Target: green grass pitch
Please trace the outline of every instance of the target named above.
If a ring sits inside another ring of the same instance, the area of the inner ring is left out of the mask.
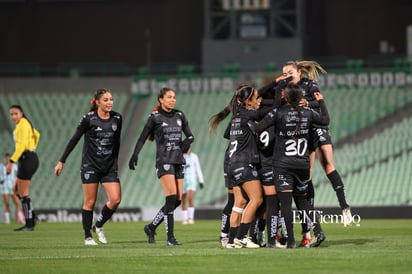
[[[197,274],[206,273],[356,273],[412,273],[412,220],[380,220],[370,219],[361,221],[359,226],[344,227],[340,224],[324,224],[323,226],[327,239],[317,248],[277,249],[262,248],[258,249],[222,249],[219,244],[220,220],[197,220],[194,225],[183,225],[177,221],[175,225],[176,238],[184,244],[181,246],[167,247],[164,226],[159,226],[155,245],[148,245],[143,231],[144,222],[130,223],[108,222],[105,226],[105,234],[109,241],[108,245],[84,246],[81,223],[40,223],[34,232],[15,232],[11,230],[19,225],[0,224],[0,273],[193,273]],[[295,225],[296,239],[300,240],[300,225]]]

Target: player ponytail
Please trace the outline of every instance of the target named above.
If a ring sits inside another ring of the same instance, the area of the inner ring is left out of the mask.
[[[111,90],[102,88],[96,91],[90,102],[91,104],[90,109],[89,107],[89,112],[93,112],[97,110],[98,107],[96,101],[98,101],[101,97],[101,96],[107,92],[111,92],[109,91]]]
[[[221,121],[222,121],[232,112],[232,118],[237,114],[239,110],[246,102],[248,100],[253,96],[255,90],[254,88],[244,84],[239,85],[227,106],[219,112],[211,117],[209,120],[209,132],[213,132]]]
[[[301,71],[302,77],[305,77],[311,80],[315,80],[319,78],[320,73],[327,73],[325,69],[318,63],[315,61],[308,61],[302,60],[304,61],[289,61],[283,65],[283,67],[288,66],[292,66],[296,69]]]

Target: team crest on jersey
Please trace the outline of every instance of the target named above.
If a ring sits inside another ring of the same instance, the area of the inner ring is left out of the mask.
[[[256,170],[252,170],[252,174],[255,178],[256,177],[258,176],[258,172]]]
[[[87,180],[91,179],[90,178],[90,174],[86,173],[85,175],[84,173],[84,178]]]
[[[182,126],[182,122],[181,119],[177,119],[177,124],[178,126]]]
[[[116,131],[117,129],[117,123],[112,123],[112,125],[111,126],[113,131]]]
[[[169,164],[165,164],[164,166],[163,164],[163,167],[165,171],[169,171],[170,169],[170,165]]]

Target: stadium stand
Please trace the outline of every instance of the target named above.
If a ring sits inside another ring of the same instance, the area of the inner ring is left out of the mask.
[[[369,138],[358,144],[347,144],[335,152],[335,163],[341,174],[344,180],[349,203],[355,206],[378,206],[409,205],[411,204],[412,187],[410,186],[409,179],[411,174],[410,163],[412,156],[412,143],[410,131],[412,124],[412,118],[408,117],[384,131]],[[316,189],[316,203],[320,206],[336,206],[336,199],[334,196],[332,188],[326,178],[318,164],[317,165],[314,171],[313,179]]]

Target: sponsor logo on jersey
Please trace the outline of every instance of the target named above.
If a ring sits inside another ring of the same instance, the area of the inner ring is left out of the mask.
[[[103,131],[101,130],[103,129],[98,126],[95,131]]]
[[[161,126],[168,126],[168,124],[164,122],[163,122]]]

